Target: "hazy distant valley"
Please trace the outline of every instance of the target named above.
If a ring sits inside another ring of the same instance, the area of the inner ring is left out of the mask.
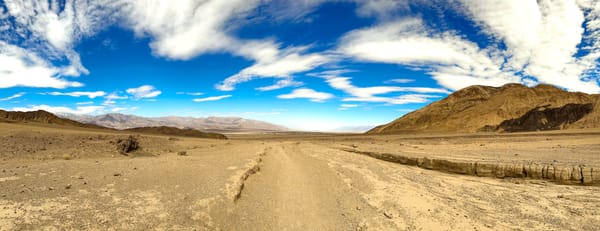
[[[152,118],[114,113],[94,116],[67,114],[58,114],[58,116],[88,124],[93,124],[105,127],[119,129],[165,126],[181,128],[190,128],[210,132],[271,132],[288,131],[289,129],[285,127],[261,121],[236,117],[208,117],[204,118],[182,117],[173,116]]]

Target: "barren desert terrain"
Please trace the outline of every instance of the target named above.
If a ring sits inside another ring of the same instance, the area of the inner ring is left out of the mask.
[[[294,230],[597,230],[600,223],[600,189],[596,169],[600,169],[600,131],[592,130],[503,134],[499,133],[367,136],[319,134],[237,135],[224,140],[145,135],[136,135],[142,149],[125,156],[116,151],[115,142],[131,135],[125,132],[54,126],[30,123],[0,123],[0,230],[25,230],[36,229],[61,230]],[[569,167],[568,177],[553,173]],[[511,175],[519,165],[523,174]],[[536,170],[533,166],[540,166],[539,175],[535,175]],[[491,166],[486,173],[481,166]]]

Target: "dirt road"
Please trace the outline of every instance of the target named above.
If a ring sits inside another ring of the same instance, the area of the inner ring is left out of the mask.
[[[339,147],[348,146],[346,138],[314,138],[278,140],[243,139],[223,141],[201,139],[152,136],[141,139],[152,154],[134,157],[108,154],[96,156],[87,153],[99,145],[108,150],[109,141],[123,134],[104,134],[101,140],[84,131],[72,133],[40,131],[25,135],[18,129],[11,133],[6,130],[0,131],[4,143],[22,140],[44,143],[44,150],[28,150],[23,156],[18,144],[1,151],[0,172],[0,230],[64,229],[89,230],[395,230],[597,230],[600,223],[600,187],[556,184],[548,181],[523,178],[511,178],[501,179],[452,174],[384,161],[368,156],[345,151]],[[595,158],[589,151],[589,147],[598,147],[594,141],[572,142],[565,138],[560,141],[569,146],[570,162],[581,148],[584,157]],[[65,149],[68,140],[79,140],[84,137],[88,142],[74,142],[78,145],[76,158],[46,158]],[[387,142],[361,139],[360,148]],[[48,145],[44,133],[54,140]],[[418,143],[426,149],[434,150],[425,143]],[[186,156],[176,155],[180,151],[186,151]],[[520,152],[527,152],[526,147],[522,146]],[[552,157],[561,157],[556,152]]]

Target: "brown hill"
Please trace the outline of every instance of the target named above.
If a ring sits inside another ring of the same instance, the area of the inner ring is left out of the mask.
[[[128,131],[149,134],[170,135],[179,136],[194,137],[203,138],[224,139],[228,139],[225,135],[217,133],[202,132],[198,130],[186,128],[187,129],[182,129],[174,127],[160,126],[158,127],[147,127],[133,128],[122,130],[124,131]]]
[[[592,95],[578,92],[568,92],[553,86],[544,84],[531,88],[518,84],[508,84],[501,87],[473,86],[462,89],[450,95],[444,99],[433,103],[421,109],[408,114],[387,124],[379,126],[367,132],[367,134],[383,134],[425,132],[473,132],[485,130],[497,130],[504,121],[518,118],[533,110],[541,108],[559,108],[569,104],[591,104],[591,111],[575,121],[565,120],[556,128],[566,129],[571,128],[585,128],[600,127],[600,95],[596,94]],[[571,114],[564,110],[562,113]]]
[[[41,110],[35,111],[24,112],[18,111],[8,111],[0,110],[0,122],[30,122],[46,124],[50,124],[66,126],[86,128],[103,129],[110,129],[101,126],[81,123],[76,121],[64,118],[57,117],[57,116],[49,112]]]

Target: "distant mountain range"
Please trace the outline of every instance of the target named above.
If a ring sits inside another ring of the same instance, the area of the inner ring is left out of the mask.
[[[418,133],[427,132],[457,132],[502,131],[506,132],[590,128],[600,128],[600,94],[587,94],[579,92],[568,92],[551,85],[541,84],[532,88],[518,84],[507,84],[501,87],[477,86],[471,86],[455,92],[444,99],[432,103],[420,109],[407,114],[387,124],[376,127],[366,133],[371,134]]]
[[[273,124],[267,122],[237,117],[207,117],[203,118],[185,117],[172,116],[164,117],[155,117],[153,118],[115,113],[107,114],[93,116],[85,115],[63,114],[56,114],[59,116],[87,124],[93,124],[105,127],[120,129],[126,129],[144,127],[155,127],[162,126],[197,129],[202,131],[227,133],[238,132],[257,132],[288,131],[289,129],[285,127]]]
[[[33,123],[62,126],[76,128],[94,129],[115,131],[115,129],[95,124],[85,123],[80,122],[66,118],[62,118],[43,110],[23,112],[19,111],[8,111],[0,110],[0,122],[9,123]],[[212,132],[206,132],[188,128],[180,128],[164,126],[147,126],[149,127],[144,127],[124,129],[119,130],[138,133],[151,134],[168,135],[218,139],[227,139],[226,135]]]

